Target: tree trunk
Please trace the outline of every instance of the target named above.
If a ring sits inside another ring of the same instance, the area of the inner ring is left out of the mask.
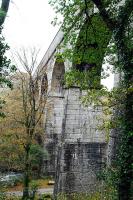
[[[118,186],[119,198],[121,200],[128,200],[132,199],[131,194],[131,187],[133,176],[132,166],[133,160],[133,106],[133,92],[131,86],[132,88],[133,75],[133,71],[132,54],[130,48],[126,45],[124,41],[126,32],[126,24],[124,28],[123,27],[123,23],[122,25],[118,27],[117,31],[114,37],[118,51],[120,62],[121,65],[122,63],[122,68],[124,73],[123,82],[124,82],[123,86],[125,89],[125,101],[123,113],[121,123],[122,132],[120,140],[120,145],[118,155],[118,161],[119,175],[120,173]]]
[[[28,144],[25,149],[26,153],[25,163],[24,178],[24,184],[23,195],[22,200],[27,200],[29,197],[29,185],[30,181],[29,172],[30,167],[29,164],[29,157],[30,149],[30,145]]]
[[[23,195],[22,200],[27,200],[29,197],[29,180],[30,182],[29,178],[29,174],[27,173],[25,173],[24,176],[24,184]]]
[[[133,111],[132,107],[133,103],[133,92],[129,92],[126,97],[125,116],[125,121],[124,126],[125,124],[125,129],[123,133],[121,144],[120,153],[119,151],[121,161],[120,166],[120,173],[119,190],[119,199],[122,200],[129,200],[133,198],[131,192],[132,188],[133,172],[132,163],[133,165]]]
[[[0,16],[0,25],[1,27],[4,22],[9,8],[10,0],[2,0],[1,6],[0,10],[3,12]]]

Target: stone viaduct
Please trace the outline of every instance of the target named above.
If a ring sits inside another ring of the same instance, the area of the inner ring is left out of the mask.
[[[41,86],[47,85],[47,100],[46,107],[44,112],[45,136],[46,138],[44,146],[48,150],[49,154],[49,160],[46,160],[44,164],[44,171],[51,175],[55,175],[55,193],[62,192],[86,192],[92,190],[96,181],[96,177],[98,172],[105,166],[107,158],[107,152],[108,146],[106,140],[106,135],[104,131],[98,130],[98,126],[102,120],[98,118],[102,113],[102,108],[98,107],[94,108],[91,104],[86,107],[81,103],[81,97],[85,95],[86,92],[75,86],[69,88],[65,88],[62,83],[63,78],[65,72],[72,68],[72,64],[67,60],[59,64],[56,60],[55,53],[56,55],[58,45],[62,42],[63,38],[63,34],[60,29],[52,42],[43,58],[38,67],[39,72],[41,77]]]

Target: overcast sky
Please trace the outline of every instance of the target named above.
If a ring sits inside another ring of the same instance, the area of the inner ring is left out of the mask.
[[[40,61],[45,53],[50,44],[53,39],[59,28],[60,27],[53,27],[53,25],[51,25],[51,21],[52,21],[55,15],[53,10],[48,3],[48,0],[12,0],[10,6],[9,10],[4,26],[3,35],[4,33],[5,38],[11,49],[11,52],[15,51],[21,47],[32,47],[34,46],[41,49],[39,60]],[[102,81],[110,88],[112,87],[113,77],[111,75],[109,79]]]
[[[10,6],[7,18],[4,25],[4,29],[3,33],[6,39],[6,40],[10,46],[11,50],[15,50],[20,47],[25,46],[23,47],[36,46],[40,48],[41,48],[42,55],[43,54],[44,54],[52,40],[59,28],[57,27],[53,27],[51,24],[52,19],[53,21],[54,16],[54,12],[53,10],[48,3],[48,0],[12,0]]]

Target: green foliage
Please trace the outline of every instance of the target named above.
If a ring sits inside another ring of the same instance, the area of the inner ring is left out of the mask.
[[[12,195],[9,196],[4,193],[0,193],[0,200],[21,200],[21,197],[19,197]]]
[[[98,89],[99,87],[99,90],[102,86],[99,85],[99,78],[100,78],[97,74],[96,70],[94,69],[93,69],[90,71],[85,72],[87,71],[80,72],[79,70],[72,69],[74,70],[69,71],[65,73],[65,77],[64,78],[66,87],[70,87],[75,86],[79,87],[83,90],[88,89]]]
[[[12,83],[10,79],[9,78],[10,73],[13,73],[16,69],[14,65],[11,65],[11,60],[7,58],[5,54],[8,49],[9,51],[9,46],[5,43],[5,39],[4,38],[1,34],[2,30],[2,28],[0,28],[0,87],[7,85],[8,87],[12,88]]]
[[[12,170],[21,170],[23,169],[24,155],[24,150],[22,145],[23,144],[18,142],[20,142],[16,136],[16,132],[12,132],[11,128],[10,130],[7,130],[6,133],[2,133],[1,131],[0,149],[0,164],[1,170],[3,170],[4,172],[5,169],[9,171]],[[4,119],[7,120],[7,118]],[[2,125],[1,128],[2,130]]]
[[[61,53],[57,53],[55,57],[56,59],[57,64],[58,63],[62,63],[64,60]]]
[[[80,73],[77,71],[68,72],[65,77],[67,86],[69,87],[73,84],[84,89],[89,85],[93,92],[89,91],[88,96],[83,99],[84,103],[90,102],[93,99],[98,99],[101,105],[105,103],[106,105],[115,110],[115,115],[112,122],[106,123],[106,125],[109,129],[113,127],[117,128],[119,138],[118,145],[118,149],[116,157],[117,161],[115,164],[118,174],[118,181],[114,182],[114,185],[117,186],[117,190],[119,193],[119,199],[131,199],[131,190],[133,174],[132,168],[133,164],[133,134],[132,136],[133,128],[133,111],[132,107],[133,103],[133,92],[132,88],[133,84],[133,58],[132,54],[133,50],[133,25],[132,27],[133,19],[133,0],[127,0],[122,5],[120,0],[113,0],[95,1],[97,0],[86,1],[74,0],[70,1],[58,0],[59,1],[51,0],[50,2],[54,7],[57,13],[63,14],[64,20],[62,28],[64,32],[64,49],[69,42],[70,46],[64,53],[64,56],[75,64],[86,64],[91,64],[96,69],[97,74],[100,78],[101,66],[105,54],[110,55],[113,51],[117,53],[117,60],[114,68],[123,73],[123,79],[121,83],[121,87],[105,96],[105,102],[101,101],[101,97],[100,92],[94,92],[95,86],[95,80],[92,79],[92,86],[87,83],[91,80],[89,75],[87,80],[85,73]],[[109,48],[107,52],[107,46],[109,42],[111,35],[115,44],[115,48]],[[91,48],[86,45],[95,44],[95,41],[98,45],[98,48]],[[100,13],[98,15],[94,14],[94,4]],[[101,93],[103,96],[105,91],[101,89]],[[110,63],[114,62],[109,56]],[[109,97],[111,97],[111,101],[109,101]],[[114,175],[106,175],[110,177]],[[91,97],[89,96],[91,92]]]
[[[6,15],[5,10],[4,12],[1,8],[0,11],[0,17],[4,17]]]
[[[16,69],[17,68],[13,65],[11,65],[11,60],[7,58],[5,54],[8,49],[9,51],[9,47],[5,42],[5,40],[3,36],[2,35],[2,27],[0,27],[0,88],[3,87],[8,86],[6,87],[12,88],[13,86],[13,85],[9,77],[9,74],[10,76],[12,72],[13,73]],[[3,101],[0,97],[0,117],[5,117],[5,115],[2,111],[2,108],[5,103],[4,100]],[[5,13],[4,12],[0,10],[0,15],[5,15]]]
[[[4,118],[5,116],[5,114],[2,110],[3,106],[5,105],[5,101],[4,100],[0,98],[0,118]]]
[[[107,48],[107,46],[111,37],[110,31],[109,30],[106,25],[102,19],[99,14],[95,14],[90,17],[89,16],[89,20],[86,20],[84,24],[81,28],[76,42],[74,56],[73,60],[74,64],[76,63],[80,64],[81,63],[89,63],[96,64],[95,68],[98,72],[98,68],[100,68],[100,72],[99,76],[101,73],[101,68],[103,60],[103,58],[106,52]]]
[[[5,193],[0,191],[0,200],[6,200],[7,198],[6,194]]]
[[[34,174],[34,172],[32,172],[32,168],[33,169],[39,170],[41,166],[44,159],[48,158],[48,154],[46,150],[44,148],[37,144],[32,144],[30,148],[29,159],[30,164],[31,168],[31,174]]]
[[[70,200],[68,199],[77,200],[104,200],[102,199],[107,200],[117,200],[116,195],[114,197],[113,193],[113,189],[112,188],[108,188],[103,186],[102,188],[98,190],[99,189],[94,190],[96,191],[89,194],[81,193],[65,194],[59,194],[57,198],[57,200]]]
[[[50,1],[50,3],[55,9],[57,13],[61,13],[64,18],[62,29],[64,33],[64,39],[59,48],[63,48],[63,52],[59,56],[63,58],[63,60],[68,59],[73,63],[73,68],[80,70],[76,72],[74,69],[66,74],[66,84],[68,87],[72,85],[70,84],[76,83],[76,85],[82,89],[95,88],[100,88],[100,81],[103,59],[107,50],[107,46],[111,37],[111,32],[108,28],[106,24],[100,16],[100,15],[93,12],[93,3],[89,3],[88,0],[86,5],[85,1],[76,1]],[[86,72],[80,74],[79,71],[84,71],[90,71]],[[81,85],[80,83],[82,79],[83,83]],[[79,76],[79,81],[76,76]],[[59,57],[58,55],[57,53],[57,57]],[[78,13],[77,14],[72,13]],[[91,17],[90,15],[91,12]]]
[[[39,186],[36,181],[34,181],[34,180],[30,182],[30,196],[29,194],[30,198],[28,199],[33,200],[34,200],[36,195],[37,190]]]
[[[53,199],[51,194],[43,194],[39,196],[39,199],[42,200],[52,200]]]
[[[103,171],[98,174],[97,177],[99,180],[103,182],[104,186],[104,190],[106,190],[108,194],[108,197],[110,197],[110,199],[115,200],[119,199],[118,198],[118,191],[116,185],[117,185],[119,180],[118,173],[117,169],[112,167],[108,168],[103,169]]]
[[[1,169],[14,170],[24,170],[24,149],[22,144],[16,141],[18,140],[11,134],[13,133],[9,133],[1,137],[0,146],[0,159],[1,165],[0,163]],[[33,174],[35,173],[34,168],[37,172],[40,169],[43,161],[43,159],[48,157],[48,154],[46,150],[39,145],[37,144],[32,144],[30,150],[29,157],[29,161],[31,168],[31,175],[35,175]]]

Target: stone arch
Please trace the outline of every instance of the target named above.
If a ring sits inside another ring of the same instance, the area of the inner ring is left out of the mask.
[[[57,94],[62,93],[63,86],[63,82],[65,71],[65,66],[63,62],[57,62],[56,60],[53,70],[51,84],[51,91],[52,93],[56,93]]]
[[[37,77],[34,81],[35,92],[35,96],[36,100],[40,97],[40,77]]]
[[[35,89],[36,87],[35,91],[35,95],[37,100],[38,100],[39,102],[40,98],[45,98],[47,95],[48,87],[48,83],[47,74],[45,73],[40,76],[38,76],[35,82]]]
[[[41,84],[40,91],[42,95],[46,95],[48,90],[48,80],[46,72],[45,75],[44,73],[41,80]]]

